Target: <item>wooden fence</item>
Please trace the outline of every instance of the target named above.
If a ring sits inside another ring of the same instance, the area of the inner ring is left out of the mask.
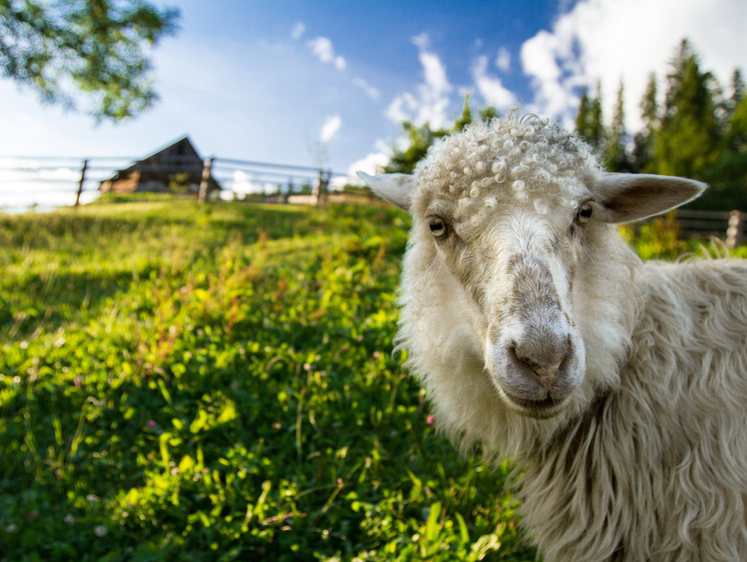
[[[679,227],[678,236],[684,239],[696,238],[705,239],[717,237],[725,241],[726,245],[732,248],[747,239],[747,224],[744,213],[738,210],[726,211],[705,211],[681,209],[676,212],[676,219]]]
[[[327,188],[332,177],[342,175],[318,168],[219,158],[212,158],[192,163],[188,166],[180,162],[171,166],[163,162],[150,168],[145,161],[127,157],[70,158],[50,157],[0,157],[0,210],[24,210],[7,204],[3,199],[3,195],[24,193],[30,185],[36,187],[35,193],[41,198],[58,195],[46,201],[35,201],[44,208],[67,205],[78,205],[97,196],[100,183],[136,163],[142,172],[159,171],[167,173],[186,171],[198,173],[200,180],[194,191],[199,200],[204,201],[207,196],[209,178],[215,178],[225,191],[239,193],[243,190],[272,188],[274,192],[258,198],[259,202],[313,205],[328,203],[351,203],[371,205],[386,204],[371,194],[334,192]],[[679,228],[678,237],[685,239],[693,238],[708,239],[714,236],[724,240],[730,248],[747,241],[747,223],[744,212],[737,211],[703,211],[680,209],[675,213]],[[305,194],[296,193],[301,185],[307,190]],[[35,207],[30,202],[25,207]]]
[[[166,177],[187,174],[197,178],[193,191],[200,202],[208,198],[208,187],[212,180],[217,181],[224,192],[241,194],[256,191],[269,191],[278,192],[285,196],[304,189],[313,193],[316,202],[324,201],[331,177],[342,175],[320,168],[220,158],[208,158],[203,161],[171,162],[162,159],[156,162],[127,157],[72,158],[67,157],[0,157],[0,211],[15,212],[40,208],[45,210],[60,206],[78,205],[95,199],[100,192],[100,185],[124,170],[129,170],[136,164],[138,173],[149,174],[160,173]],[[167,190],[169,181],[163,183],[163,190]]]

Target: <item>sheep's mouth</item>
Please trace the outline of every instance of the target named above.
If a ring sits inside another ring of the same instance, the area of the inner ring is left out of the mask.
[[[537,400],[521,398],[502,390],[507,399],[517,408],[519,412],[529,417],[541,419],[545,419],[553,417],[558,414],[561,406],[565,401],[565,399],[559,399],[549,396],[545,399]]]

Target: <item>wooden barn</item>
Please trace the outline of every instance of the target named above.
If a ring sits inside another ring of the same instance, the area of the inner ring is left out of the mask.
[[[167,192],[172,191],[198,194],[204,170],[204,162],[187,136],[124,169],[118,171],[112,178],[102,181],[99,186],[101,193],[113,192],[119,194],[127,194],[135,192]],[[221,189],[220,184],[209,174],[207,189],[208,194]]]

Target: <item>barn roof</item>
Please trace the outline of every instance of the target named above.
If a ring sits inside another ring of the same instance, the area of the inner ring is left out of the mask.
[[[201,172],[203,165],[203,160],[198,153],[192,144],[188,136],[186,136],[138,161],[126,168],[118,171],[118,175],[126,175],[131,172],[137,170],[142,170],[177,173],[178,172]]]

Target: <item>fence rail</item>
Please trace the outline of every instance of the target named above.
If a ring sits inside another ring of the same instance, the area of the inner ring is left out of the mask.
[[[132,157],[97,157],[85,158],[44,156],[30,157],[0,157],[0,211],[19,211],[40,207],[44,209],[90,201],[98,196],[100,183],[113,177],[120,171],[136,165],[140,173],[158,172],[165,174],[189,174],[198,177],[198,196],[206,196],[206,181],[212,178],[220,184],[223,192],[239,195],[262,192],[279,192],[286,195],[290,192],[298,192],[302,186],[313,187],[328,183],[332,177],[344,176],[322,168],[224,158],[209,158],[202,162],[195,162],[194,158],[178,156],[156,162]]]
[[[205,198],[209,177],[217,180],[225,192],[239,194],[275,192],[266,201],[282,203],[311,204],[319,201],[321,187],[326,185],[332,177],[343,176],[321,168],[223,158],[210,158],[200,163],[177,156],[165,162],[150,163],[146,160],[129,157],[106,157],[84,158],[40,156],[36,157],[0,157],[0,210],[20,211],[39,206],[46,208],[89,202],[97,197],[100,183],[136,164],[140,172],[193,173],[200,177],[198,197]],[[744,212],[736,211],[705,211],[681,209],[676,214],[678,237],[707,239],[714,236],[724,239],[730,248],[747,239],[747,223]],[[329,197],[330,202],[351,201],[367,204],[378,204],[378,199],[367,195],[335,194]],[[293,194],[304,185],[307,195]],[[317,192],[309,194],[310,187],[315,187]]]

